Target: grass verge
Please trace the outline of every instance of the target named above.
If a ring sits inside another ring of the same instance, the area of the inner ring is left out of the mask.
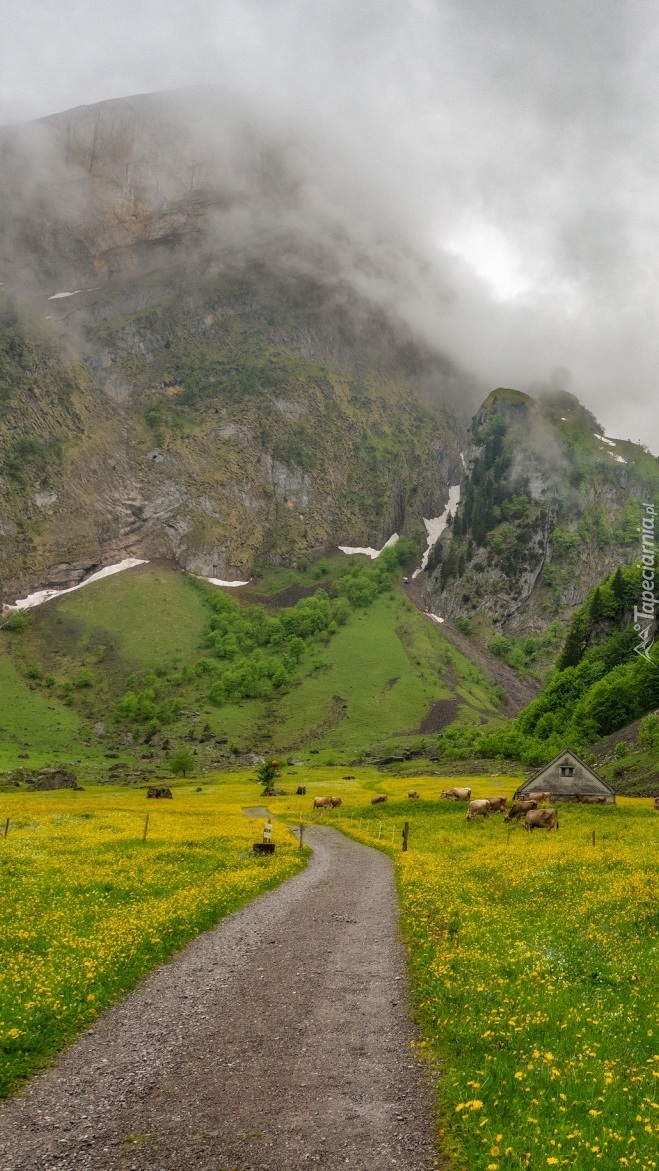
[[[114,789],[1,795],[0,806],[0,1096],[6,1096],[22,1080],[44,1064],[94,1018],[98,1012],[201,931],[211,928],[221,917],[301,869],[305,856],[285,826],[275,828],[276,855],[262,859],[253,855],[251,846],[260,836],[261,822],[246,819],[241,808],[258,801],[256,785],[233,781],[223,784],[208,783],[197,793],[197,783],[174,787],[173,801],[145,801],[145,793]],[[147,811],[150,815],[147,840],[141,841]],[[9,836],[2,838],[6,817],[10,818]]]

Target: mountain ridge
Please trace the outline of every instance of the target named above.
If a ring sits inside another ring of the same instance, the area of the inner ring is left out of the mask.
[[[360,241],[341,239],[335,220],[316,206],[318,195],[290,143],[255,131],[246,111],[227,104],[227,96],[214,90],[119,99],[0,131],[0,271],[5,295],[31,307],[17,312],[25,349],[32,331],[61,336],[60,366],[75,360],[89,405],[97,405],[98,422],[78,433],[40,390],[48,372],[37,365],[27,382],[14,367],[12,409],[17,419],[37,399],[42,429],[60,448],[44,448],[39,475],[28,457],[20,502],[11,477],[0,472],[0,515],[18,533],[27,509],[28,525],[0,556],[0,581],[4,603],[45,584],[73,584],[101,563],[127,556],[171,558],[184,568],[224,578],[243,576],[263,559],[316,556],[339,544],[380,546],[394,531],[421,531],[422,517],[441,513],[458,468],[468,415],[460,401],[471,384],[447,359],[424,343],[373,294],[378,278]],[[87,499],[65,504],[64,484],[86,481]],[[4,433],[4,458],[12,461],[9,432]],[[36,498],[51,501],[30,520]],[[94,431],[106,435],[102,449],[94,450]],[[359,281],[349,280],[350,264],[361,266]]]

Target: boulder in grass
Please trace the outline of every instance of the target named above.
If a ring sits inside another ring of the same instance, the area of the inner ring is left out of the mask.
[[[48,791],[62,789],[71,789],[75,790],[79,788],[76,776],[71,770],[53,767],[39,770],[29,782],[29,789],[33,791]]]
[[[157,799],[162,798],[172,798],[172,792],[169,787],[161,785],[153,785],[148,787],[147,792],[147,798],[153,798]]]

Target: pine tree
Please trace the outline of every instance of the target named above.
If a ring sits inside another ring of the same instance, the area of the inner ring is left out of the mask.
[[[618,567],[611,581],[611,586],[612,592],[616,600],[616,610],[618,614],[625,608],[626,598],[626,590],[624,578],[621,568]]]
[[[600,587],[596,586],[589,603],[588,613],[592,623],[595,624],[601,621],[604,616],[604,609]]]

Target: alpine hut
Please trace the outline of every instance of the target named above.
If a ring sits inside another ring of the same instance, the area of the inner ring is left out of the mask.
[[[534,773],[518,789],[515,794],[515,799],[533,796],[534,792],[545,792],[551,794],[552,800],[577,802],[582,797],[604,797],[606,804],[615,804],[615,793],[612,787],[570,749],[565,749],[552,760]]]

